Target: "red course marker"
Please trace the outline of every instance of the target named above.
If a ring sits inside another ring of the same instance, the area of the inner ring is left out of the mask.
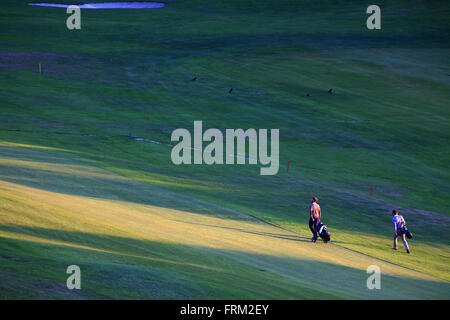
[[[288,160],[287,171],[288,173],[289,171],[289,162]]]
[[[370,195],[372,197],[373,186],[371,184]]]

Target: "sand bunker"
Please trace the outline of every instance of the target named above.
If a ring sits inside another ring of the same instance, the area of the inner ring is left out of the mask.
[[[151,2],[113,2],[115,3],[109,2],[111,3],[89,3],[80,5],[76,5],[82,9],[141,9],[160,8],[165,6],[165,3]],[[68,8],[70,5],[59,4],[41,3],[29,3],[29,5],[37,6],[56,7]]]

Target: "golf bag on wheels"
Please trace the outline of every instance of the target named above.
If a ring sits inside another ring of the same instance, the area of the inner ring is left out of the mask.
[[[326,226],[322,222],[318,222],[316,225],[316,229],[318,234],[322,240],[326,243],[331,240],[330,232],[328,231]]]

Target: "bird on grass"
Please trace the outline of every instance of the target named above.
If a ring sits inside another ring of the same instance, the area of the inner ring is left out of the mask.
[[[192,81],[196,81],[197,79],[197,77],[194,77],[192,80]]]
[[[333,89],[331,87],[328,91],[328,93],[332,93]]]
[[[305,95],[308,97],[311,95],[308,93]]]
[[[230,88],[229,93],[232,93],[233,89],[234,88]]]

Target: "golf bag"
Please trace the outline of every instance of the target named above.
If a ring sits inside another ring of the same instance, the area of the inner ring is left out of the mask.
[[[408,239],[411,239],[412,238],[412,234],[406,227],[405,225],[402,230],[402,231]]]
[[[330,241],[330,233],[327,229],[325,225],[321,222],[318,222],[316,226],[316,229],[318,234],[322,240],[326,243],[329,241]]]

